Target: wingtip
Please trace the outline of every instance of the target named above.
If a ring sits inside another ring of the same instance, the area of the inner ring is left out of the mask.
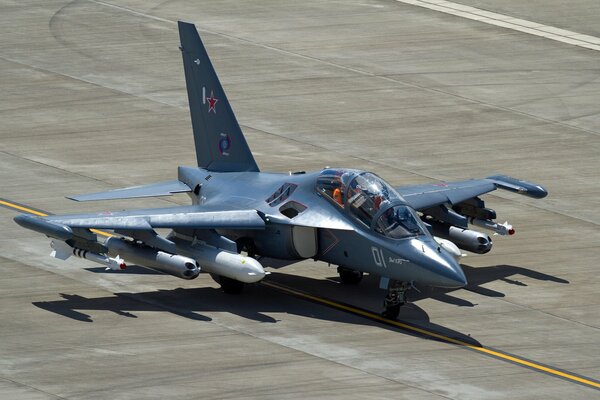
[[[24,226],[30,219],[34,218],[33,216],[23,213],[18,215],[13,218],[14,222],[21,226]]]
[[[494,175],[486,178],[486,179],[490,180],[499,188],[530,197],[538,199],[542,199],[548,195],[548,191],[541,185],[531,182],[515,178],[505,175]]]
[[[15,222],[22,227],[28,229],[38,232],[57,239],[65,241],[70,239],[74,236],[72,230],[69,226],[49,221],[44,218],[26,214],[21,214],[13,218]]]

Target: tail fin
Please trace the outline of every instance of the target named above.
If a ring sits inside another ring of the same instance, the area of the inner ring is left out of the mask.
[[[179,21],[178,23],[185,75],[197,158],[198,166],[213,171],[231,172],[238,171],[260,171],[249,148],[216,74],[194,24]]]

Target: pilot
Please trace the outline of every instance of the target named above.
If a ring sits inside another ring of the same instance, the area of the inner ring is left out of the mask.
[[[375,211],[379,210],[383,199],[382,196],[378,195],[376,195],[373,199],[374,209]]]
[[[343,202],[342,193],[340,189],[341,188],[335,188],[333,191],[333,199],[341,206],[343,206]]]

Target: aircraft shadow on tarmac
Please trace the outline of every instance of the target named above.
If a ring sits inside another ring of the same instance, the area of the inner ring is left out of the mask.
[[[37,307],[78,321],[93,322],[92,317],[80,311],[110,311],[127,318],[139,318],[136,313],[149,311],[168,312],[197,321],[212,321],[211,317],[201,314],[205,312],[227,312],[252,320],[265,323],[277,323],[276,319],[267,314],[276,313],[286,313],[312,318],[345,323],[376,325],[400,332],[396,327],[322,305],[308,306],[305,301],[260,284],[247,285],[242,295],[226,295],[219,289],[210,287],[184,288],[137,293],[117,293],[113,296],[94,298],[87,298],[74,294],[60,294],[61,300],[32,303]],[[275,272],[267,277],[269,282],[303,291],[364,309],[376,311],[380,310],[383,291],[378,288],[378,278],[366,275],[359,287],[340,284],[337,278],[320,279]],[[448,294],[451,290],[442,290],[422,287],[421,292],[412,291],[411,302],[402,309],[399,321],[477,346],[478,342],[466,334],[432,323],[424,310],[414,303],[420,300],[430,298],[452,304],[471,307],[476,306],[468,301]],[[504,265],[477,268],[463,266],[470,283],[467,289],[485,296],[504,297],[502,293],[480,287],[479,285],[496,280],[522,286],[526,285],[509,277],[518,274],[537,279],[566,284],[567,280],[519,267]],[[160,274],[142,267],[130,266],[126,271],[130,274]],[[103,273],[103,268],[90,268],[90,272]],[[406,335],[422,336],[402,329]]]
[[[505,294],[494,290],[483,287],[481,285],[495,281],[501,281],[513,285],[526,287],[526,284],[516,279],[511,278],[512,276],[519,275],[542,281],[549,281],[562,284],[568,284],[569,281],[555,276],[516,266],[506,265],[500,265],[484,267],[473,267],[466,265],[461,265],[468,281],[468,285],[463,289],[488,297],[504,297]],[[422,291],[410,300],[417,301],[426,298],[432,298],[439,301],[460,306],[473,307],[475,304],[455,296],[449,295],[456,289],[444,289],[427,287],[420,289]]]

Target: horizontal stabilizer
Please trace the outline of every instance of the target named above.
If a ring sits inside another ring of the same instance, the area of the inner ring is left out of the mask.
[[[96,193],[86,194],[68,197],[69,199],[77,201],[89,201],[136,198],[162,196],[167,196],[179,193],[190,192],[191,188],[184,183],[178,180],[170,180],[147,185],[137,186]]]

